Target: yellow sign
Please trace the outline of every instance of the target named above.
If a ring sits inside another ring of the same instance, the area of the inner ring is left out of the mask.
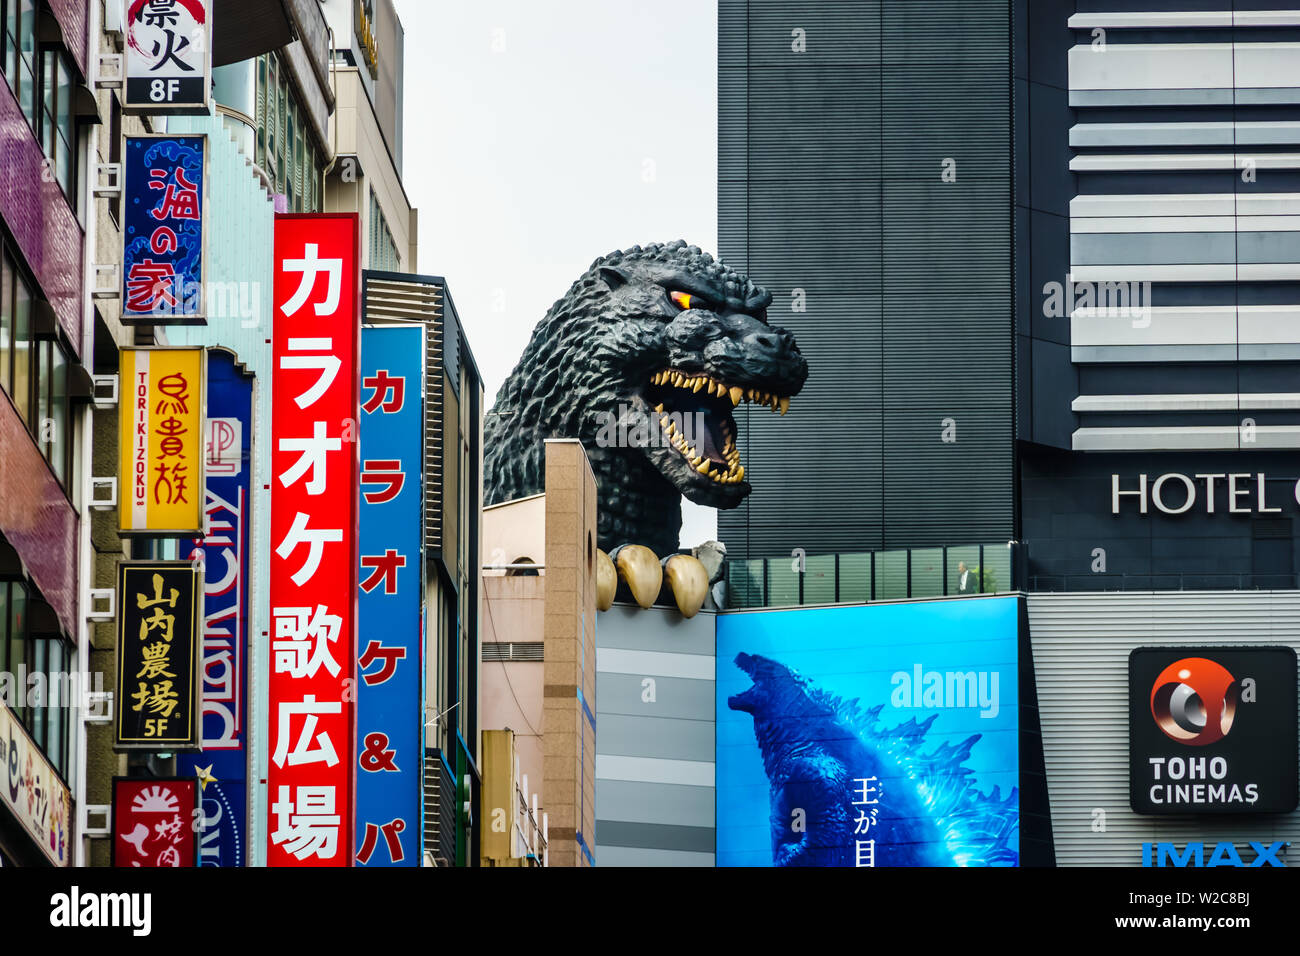
[[[204,493],[203,452],[205,401],[205,352],[201,347],[189,348],[129,348],[121,350],[119,410],[120,423],[119,470],[120,531],[159,534],[201,534]]]

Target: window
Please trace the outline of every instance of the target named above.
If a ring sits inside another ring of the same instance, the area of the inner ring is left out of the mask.
[[[383,214],[376,195],[372,188],[370,192],[369,215],[369,250],[368,267],[375,270],[395,272],[400,268],[396,246]]]
[[[14,682],[8,685],[12,692],[5,695],[3,702],[25,727],[55,769],[66,777],[68,762],[68,732],[71,704],[69,671],[72,665],[71,647],[61,635],[35,633],[32,628],[29,614],[33,597],[23,583],[15,581],[0,581],[0,663],[5,671],[14,675]]]
[[[5,250],[0,262],[0,385],[9,396],[55,475],[66,489],[72,485],[74,461],[74,420],[69,393],[69,354],[56,338],[36,338],[32,324],[33,292],[21,274],[13,257]]]
[[[5,77],[50,165],[54,180],[58,182],[71,203],[75,204],[76,162],[76,124],[73,110],[74,72],[68,55],[58,46],[38,44],[38,0],[0,0],[3,11],[3,67]]]
[[[12,395],[12,360],[14,336],[13,286],[14,278],[11,265],[7,257],[3,257],[3,261],[0,265],[0,389]]]
[[[43,92],[40,131],[39,139],[46,156],[50,161],[56,179],[71,202],[74,195],[74,124],[72,103],[73,89],[72,73],[65,54],[57,48],[42,48],[40,55]]]
[[[30,288],[14,269],[14,297],[13,301],[14,329],[11,382],[12,386],[11,395],[22,418],[27,422],[30,417],[30,398],[32,334],[31,323],[32,293]],[[7,265],[10,260],[6,254]]]
[[[318,182],[323,161],[310,136],[307,114],[299,105],[276,55],[272,53],[259,57],[257,73],[258,88],[256,97],[257,153],[256,162],[271,180],[274,191],[285,196],[289,212],[319,212],[320,200]]]
[[[36,80],[37,76],[37,49],[36,45],[37,11],[36,0],[5,0],[5,33],[4,53],[5,75],[16,98],[33,131],[37,131],[38,125]]]

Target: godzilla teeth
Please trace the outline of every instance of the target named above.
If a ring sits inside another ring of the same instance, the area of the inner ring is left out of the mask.
[[[760,389],[727,385],[703,374],[688,374],[672,369],[665,369],[653,374],[650,379],[651,385],[669,385],[696,393],[704,391],[712,397],[722,398],[729,397],[734,408],[744,401],[767,406],[772,412],[786,415],[790,405],[790,398]],[[663,413],[665,406],[661,403],[655,406],[655,411]]]

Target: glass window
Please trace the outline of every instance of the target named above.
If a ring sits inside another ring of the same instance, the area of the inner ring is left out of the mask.
[[[8,0],[6,7],[5,30],[5,53],[4,72],[11,89],[16,90],[16,85],[18,54],[18,45],[17,40],[19,25],[18,15],[19,5],[15,0]]]
[[[48,754],[48,724],[47,720],[48,710],[48,696],[44,697],[35,699],[36,706],[31,707],[28,719],[28,725],[38,746]],[[47,655],[50,642],[46,640],[34,640],[33,645],[33,657],[31,667],[32,674],[42,674],[45,678],[45,686],[42,690],[48,695],[49,684],[48,680],[49,672]],[[29,685],[34,689],[39,687],[39,680]]]
[[[3,257],[3,261],[0,265],[0,387],[7,393],[11,393],[11,367],[13,348],[13,278],[12,267],[7,257]]]
[[[14,316],[14,363],[12,396],[22,418],[27,422],[30,412],[31,344],[31,324],[32,296],[25,281],[15,275]]]
[[[38,128],[35,78],[37,69],[36,58],[36,0],[16,0],[21,4],[18,43],[17,95],[22,110],[33,130]]]
[[[51,439],[47,452],[49,460],[56,475],[63,484],[67,486],[68,452],[71,445],[69,406],[67,387],[68,361],[59,343],[51,343],[50,416],[52,423]]]
[[[28,663],[26,648],[26,609],[27,597],[25,588],[20,584],[14,582],[11,586],[9,609],[9,647],[8,670],[17,676]],[[18,696],[15,702],[14,712],[23,722],[27,720],[25,688],[20,684],[16,689]]]
[[[55,155],[57,175],[66,195],[71,198],[74,194],[74,154],[73,145],[75,141],[74,124],[72,110],[72,76],[64,57],[60,55],[57,59],[57,74],[58,88],[56,117],[57,129],[57,140],[55,144]]]
[[[9,673],[8,662],[9,655],[8,646],[9,594],[10,585],[6,582],[0,581],[0,672]]]
[[[47,441],[52,423],[49,396],[49,384],[51,376],[51,354],[53,343],[46,339],[36,343],[38,366],[36,383],[37,401],[35,429],[42,451],[48,456],[48,445]]]
[[[64,750],[66,737],[65,730],[67,714],[67,702],[61,692],[66,665],[65,647],[61,640],[52,640],[48,642],[50,655],[49,664],[48,719],[48,740],[45,753],[60,773],[66,773],[66,757]]]

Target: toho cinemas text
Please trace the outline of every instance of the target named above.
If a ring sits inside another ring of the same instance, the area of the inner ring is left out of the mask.
[[[1260,473],[1167,473],[1156,476],[1143,473],[1130,477],[1112,474],[1111,493],[1112,514],[1129,513],[1179,515],[1187,513],[1257,515],[1290,513],[1300,511],[1300,482],[1290,478],[1270,480],[1266,474]]]

